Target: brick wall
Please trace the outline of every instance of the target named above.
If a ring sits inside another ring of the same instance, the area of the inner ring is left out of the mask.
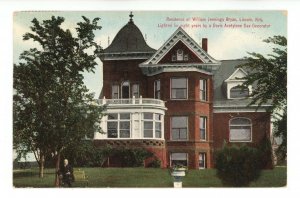
[[[261,141],[265,134],[269,137],[270,137],[270,113],[266,113],[250,112],[248,113],[216,113],[213,115],[214,121],[214,135],[213,133],[214,148],[217,149],[222,147],[224,140],[230,144],[229,139],[229,123],[230,119],[237,117],[242,117],[246,118],[251,119],[252,123],[252,141],[248,143],[245,143],[251,146],[255,146],[256,145]]]
[[[113,84],[118,84],[120,87],[120,93],[121,91],[121,83],[128,80],[131,84],[134,83],[139,83],[140,87],[140,95],[141,95],[146,98],[147,94],[146,90],[148,89],[147,82],[147,77],[143,75],[141,70],[138,65],[143,62],[146,61],[142,59],[140,60],[122,60],[104,61],[103,64],[103,96],[104,96],[108,99],[112,98],[111,97],[112,91],[111,93],[111,88]]]

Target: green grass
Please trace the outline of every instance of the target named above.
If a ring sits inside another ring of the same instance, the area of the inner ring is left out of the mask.
[[[85,172],[89,179],[89,188],[100,187],[140,187],[146,188],[149,187],[173,187],[173,179],[167,169],[136,168],[80,168],[85,171]],[[14,170],[13,175],[13,185],[16,187],[54,187],[54,169],[45,169],[44,178],[38,178],[38,169],[28,169],[26,170]],[[216,176],[216,169],[207,169],[205,170],[189,170],[183,181],[183,187],[223,187],[222,183]],[[251,183],[249,187],[280,187],[286,185],[286,178],[287,176],[286,167],[277,167],[272,170],[263,170],[261,176],[258,180]],[[75,182],[73,186],[76,187],[83,187],[82,184]]]

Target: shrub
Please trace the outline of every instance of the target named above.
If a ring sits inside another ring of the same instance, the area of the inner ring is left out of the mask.
[[[150,162],[147,166],[147,167],[152,168],[160,168],[161,166],[161,161],[158,159],[156,158]]]
[[[225,186],[236,186],[234,187],[248,186],[250,182],[255,180],[259,177],[261,169],[260,168],[259,153],[257,149],[246,146],[236,147],[238,146],[234,146],[228,147],[230,146],[225,145],[222,150],[217,151],[216,156],[216,163],[217,175],[222,181]]]
[[[109,155],[110,158],[114,158],[117,159],[122,167],[137,167],[144,166],[144,160],[150,157],[153,157],[153,153],[145,149],[141,148],[134,148],[136,149],[130,148],[113,148]]]

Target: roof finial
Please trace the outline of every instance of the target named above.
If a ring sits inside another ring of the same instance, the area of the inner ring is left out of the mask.
[[[132,19],[134,15],[133,16],[132,12],[131,10],[129,17],[130,17],[130,21],[128,21],[132,23],[133,21],[133,19]]]

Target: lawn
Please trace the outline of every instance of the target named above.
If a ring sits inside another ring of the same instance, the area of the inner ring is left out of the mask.
[[[89,179],[89,188],[100,187],[152,187],[173,187],[173,179],[167,169],[136,168],[80,168],[85,171],[85,172]],[[38,178],[38,169],[27,169],[25,170],[13,170],[13,185],[16,187],[54,187],[54,169],[46,169],[45,171],[44,178]],[[222,183],[216,176],[216,171],[213,169],[207,169],[205,170],[189,170],[183,181],[183,187],[223,187]],[[272,170],[264,170],[260,178],[256,181],[251,183],[249,187],[281,187],[286,185],[287,170],[286,167],[277,167]],[[73,187],[81,187],[83,185],[75,182]]]

